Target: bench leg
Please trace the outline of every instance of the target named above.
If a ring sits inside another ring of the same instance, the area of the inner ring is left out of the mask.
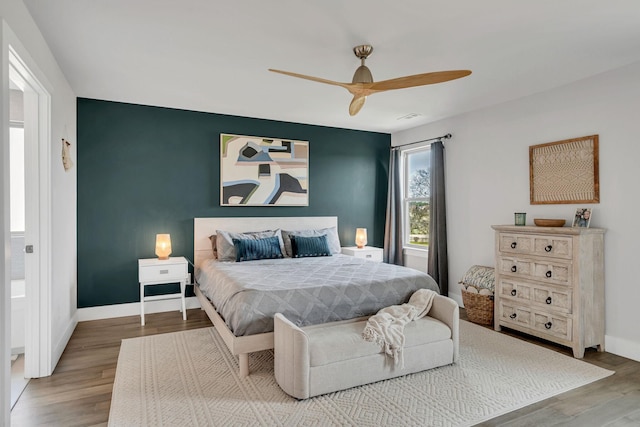
[[[247,377],[249,374],[249,357],[248,359],[249,354],[247,353],[243,353],[238,355],[239,361],[239,373],[240,377]]]

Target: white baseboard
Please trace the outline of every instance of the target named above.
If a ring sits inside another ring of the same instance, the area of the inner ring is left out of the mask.
[[[140,316],[140,303],[128,303],[124,304],[117,304],[104,306],[81,308],[77,310],[77,317],[78,321],[87,321],[129,316],[136,315]],[[174,299],[172,300],[161,300],[145,302],[145,314],[172,311],[178,311],[181,307],[181,303],[180,299]],[[187,309],[200,308],[200,304],[195,296],[186,298],[186,305]]]
[[[640,362],[640,343],[632,341],[622,338],[609,335],[605,335],[605,351],[611,353],[634,360]]]

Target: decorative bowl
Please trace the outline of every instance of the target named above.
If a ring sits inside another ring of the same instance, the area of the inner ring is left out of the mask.
[[[534,221],[535,226],[548,227],[563,227],[566,221],[565,219],[543,219],[538,218],[534,219]]]

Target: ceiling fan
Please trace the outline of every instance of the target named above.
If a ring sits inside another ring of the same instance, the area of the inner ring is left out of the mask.
[[[374,47],[368,45],[360,45],[353,48],[354,53],[361,61],[361,65],[356,69],[351,83],[344,83],[316,77],[281,70],[269,69],[270,71],[295,77],[327,84],[344,87],[354,96],[349,107],[349,114],[352,116],[356,115],[364,105],[367,96],[379,92],[440,83],[465,77],[471,74],[471,70],[455,70],[426,73],[407,76],[376,82],[373,81],[371,72],[364,62],[372,52]]]

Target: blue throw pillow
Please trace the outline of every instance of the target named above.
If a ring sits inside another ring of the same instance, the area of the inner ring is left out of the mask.
[[[331,256],[331,252],[329,248],[327,237],[326,235],[307,237],[292,235],[290,236],[292,249],[293,258],[308,257]]]
[[[236,253],[236,262],[266,259],[284,258],[283,257],[278,237],[274,236],[260,239],[232,239]]]

